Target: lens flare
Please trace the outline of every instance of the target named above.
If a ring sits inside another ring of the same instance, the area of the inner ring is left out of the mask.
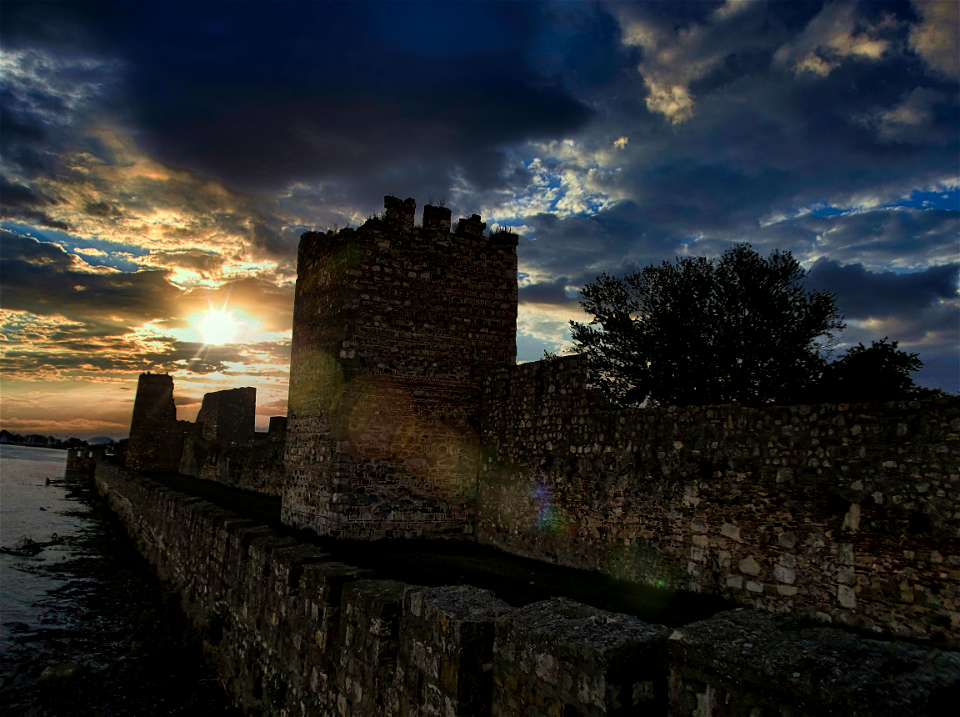
[[[570,521],[556,507],[553,502],[553,481],[547,476],[540,475],[536,479],[534,486],[528,490],[535,505],[534,530],[553,536],[560,536],[565,535],[572,536],[575,532],[575,525]]]

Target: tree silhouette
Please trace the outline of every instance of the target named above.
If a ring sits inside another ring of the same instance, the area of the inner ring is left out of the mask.
[[[789,252],[775,251],[765,259],[745,243],[727,250],[718,260],[678,256],[676,261],[653,265],[620,279],[604,274],[583,288],[582,307],[595,318],[587,325],[571,321],[571,332],[576,348],[585,355],[596,382],[616,405],[634,405],[643,401],[667,405],[698,405],[737,402],[753,405],[795,402],[815,387],[826,363],[818,352],[832,347],[844,325],[833,294],[825,291],[805,292],[801,284],[807,273]]]
[[[908,353],[897,348],[898,341],[887,343],[887,337],[879,341],[873,341],[868,349],[861,343],[848,349],[838,360],[826,366],[816,397],[818,401],[853,403],[874,401],[897,400],[925,397],[924,393],[931,393],[916,386],[910,374],[922,368],[923,364],[916,353]]]

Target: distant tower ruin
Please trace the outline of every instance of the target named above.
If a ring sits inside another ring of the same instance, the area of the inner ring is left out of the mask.
[[[205,394],[195,422],[199,427],[201,437],[207,440],[214,440],[238,442],[253,440],[255,431],[256,395],[257,391],[255,387],[244,387]]]
[[[167,374],[153,374],[148,372],[140,375],[135,399],[125,466],[132,469],[151,471],[178,471],[183,443],[183,432],[177,420],[173,394],[173,378]]]
[[[416,202],[387,196],[384,213],[355,230],[303,234],[299,247],[293,330],[283,509],[283,522],[325,535],[370,539],[385,537],[462,536],[472,532],[479,452],[480,378],[491,368],[516,363],[517,275],[516,235],[504,232],[483,236],[485,225],[477,214],[461,220],[452,234],[450,209],[424,206],[422,227],[414,226]]]

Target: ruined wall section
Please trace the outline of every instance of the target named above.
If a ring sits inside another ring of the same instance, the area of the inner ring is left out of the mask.
[[[194,431],[186,436],[179,470],[181,474],[212,481],[236,488],[269,495],[281,496],[284,482],[284,432],[258,433],[254,439],[242,442],[208,441]]]
[[[253,440],[255,431],[256,387],[244,387],[205,394],[196,421],[201,438],[209,440],[240,442]]]
[[[372,218],[358,229],[325,234],[304,234],[300,247],[294,324],[284,521],[323,534],[363,538],[467,535],[472,529],[477,474],[480,377],[489,367],[514,363],[517,302],[516,237],[505,232],[483,237],[484,224],[477,215],[460,220],[456,234],[450,234],[450,209],[426,206],[423,227],[414,227],[415,201],[386,197],[384,215]]]
[[[147,372],[140,375],[135,399],[125,466],[132,469],[151,471],[178,471],[183,444],[183,429],[177,420],[173,394],[173,378],[168,374],[155,374]]]
[[[577,357],[494,370],[485,385],[477,539],[515,554],[603,572],[647,584],[708,592],[771,612],[800,613],[827,622],[838,622],[959,647],[960,639],[960,398],[929,401],[750,408],[737,405],[609,411],[586,390],[586,364]]]
[[[93,474],[97,464],[107,454],[108,446],[104,445],[98,445],[79,448],[69,448],[66,466],[66,471]]]
[[[179,473],[212,481],[235,488],[276,496],[281,495],[284,481],[284,458],[287,420],[285,416],[270,417],[268,433],[258,433],[254,431],[256,390],[252,388],[240,388],[205,395],[196,424],[190,424],[185,436]]]

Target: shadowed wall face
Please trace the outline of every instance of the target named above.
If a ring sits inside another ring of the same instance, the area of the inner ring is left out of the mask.
[[[205,394],[196,422],[200,427],[201,434],[204,439],[239,442],[253,440],[255,431],[256,388],[244,387]]]
[[[156,471],[178,471],[183,443],[183,430],[177,421],[173,393],[173,378],[167,374],[142,373],[139,378],[131,425],[129,444],[125,465],[130,469]]]
[[[457,234],[451,234],[449,209],[425,206],[423,227],[414,227],[415,201],[385,197],[385,214],[371,219],[357,230],[304,234],[300,242],[294,318],[283,521],[330,535],[367,538],[470,534],[478,464],[479,379],[491,367],[514,364],[517,305],[516,237],[508,234],[482,235],[485,226],[477,215],[459,221]]]
[[[477,538],[514,554],[592,570],[659,587],[712,593],[762,610],[798,614],[960,648],[960,398],[925,401],[750,408],[738,405],[610,410],[590,394],[584,358],[572,357],[494,370],[485,382]]]

